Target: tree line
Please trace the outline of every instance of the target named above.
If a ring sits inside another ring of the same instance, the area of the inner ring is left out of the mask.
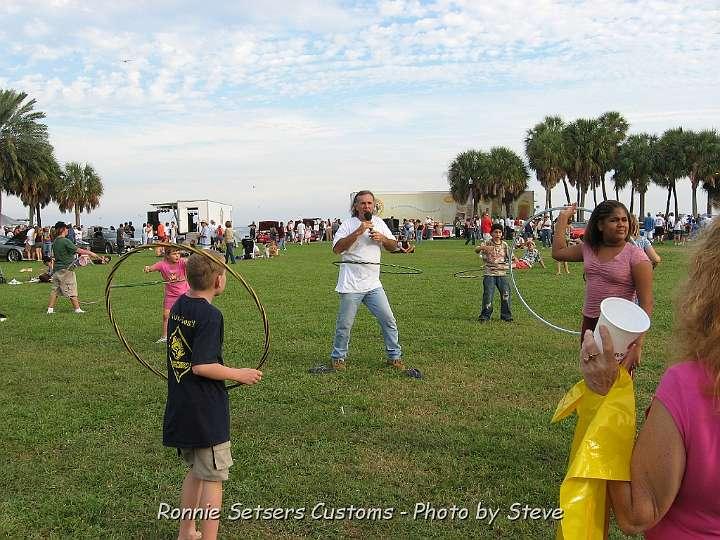
[[[57,203],[61,212],[73,211],[75,215],[75,224],[80,225],[80,212],[89,212],[98,206],[103,192],[102,179],[91,165],[68,161],[62,168],[54,156],[54,148],[50,142],[47,125],[42,122],[46,116],[43,112],[35,110],[36,100],[29,100],[26,93],[13,90],[0,90],[0,215],[2,211],[2,194],[17,196],[28,209],[30,222],[42,225],[40,210],[52,202]]]
[[[575,202],[582,208],[589,193],[598,204],[598,189],[603,200],[607,200],[609,181],[618,201],[620,190],[630,186],[631,190],[629,210],[634,213],[635,195],[639,196],[639,215],[645,215],[645,194],[652,183],[667,190],[666,216],[670,211],[670,204],[673,197],[675,215],[679,215],[676,185],[678,180],[686,177],[690,179],[692,194],[692,214],[698,216],[697,189],[701,186],[708,194],[707,213],[711,213],[713,201],[720,202],[720,135],[714,130],[691,131],[680,127],[669,129],[660,136],[644,133],[628,135],[629,123],[619,112],[609,111],[596,118],[581,118],[567,124],[558,116],[549,116],[526,132],[524,141],[527,164],[513,151],[504,147],[496,147],[487,152],[471,149],[458,154],[450,164],[447,175],[451,193],[456,202],[463,204],[472,196],[473,213],[477,215],[477,204],[482,199],[500,198],[509,214],[510,205],[527,187],[528,169],[534,171],[539,182],[546,189],[545,208],[552,207],[551,190],[562,182],[567,205],[571,203],[570,187],[575,189]]]

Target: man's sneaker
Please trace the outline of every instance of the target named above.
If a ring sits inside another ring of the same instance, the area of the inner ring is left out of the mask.
[[[80,308],[76,308],[74,312],[78,314],[83,313],[85,313],[85,311]]]
[[[165,343],[167,342],[167,338],[168,337],[164,336],[160,338],[155,342],[156,344]]]
[[[332,362],[332,368],[337,371],[344,370],[346,369],[346,364],[344,359],[333,359]]]
[[[401,358],[390,360],[387,361],[387,365],[399,370],[405,370],[405,366]]]

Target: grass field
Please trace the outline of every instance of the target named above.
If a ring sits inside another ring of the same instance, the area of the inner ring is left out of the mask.
[[[419,276],[383,276],[383,282],[398,321],[406,364],[422,369],[425,378],[415,381],[385,367],[382,338],[374,319],[361,307],[353,332],[346,373],[310,376],[307,368],[328,361],[338,301],[334,288],[337,272],[329,245],[292,246],[277,260],[241,261],[236,267],[255,288],[268,313],[273,338],[262,384],[231,390],[231,432],[235,464],[225,488],[222,533],[223,538],[551,538],[553,521],[507,519],[513,503],[545,508],[555,508],[574,426],[571,420],[553,426],[548,422],[560,397],[579,379],[577,338],[550,330],[529,316],[513,293],[514,324],[499,322],[499,296],[491,324],[477,323],[482,287],[481,279],[452,279],[453,272],[478,266],[478,258],[460,241],[424,242],[415,255],[384,255],[384,261],[415,265],[425,271]],[[81,300],[101,302],[84,306],[88,313],[76,315],[62,298],[54,315],[45,315],[49,285],[0,286],[0,311],[10,317],[0,325],[0,409],[3,413],[0,488],[0,537],[16,538],[173,538],[177,523],[156,517],[162,501],[176,507],[185,468],[174,451],[160,445],[166,383],[138,364],[121,347],[104,310],[102,294],[109,267],[95,266],[77,270]],[[659,247],[663,262],[655,272],[655,312],[636,382],[639,418],[647,406],[669,354],[675,289],[685,272],[686,248]],[[543,316],[564,327],[579,328],[583,286],[581,265],[571,265],[570,276],[555,276],[554,263],[545,250],[546,270],[536,268],[517,275],[523,295]],[[144,357],[164,369],[164,348],[153,343],[159,335],[162,289],[157,286],[116,289],[113,299],[121,329]],[[238,282],[229,281],[226,293],[216,300],[226,317],[225,358],[230,364],[254,366],[261,350],[261,323],[250,299]],[[315,519],[311,509],[322,502],[327,510],[351,507],[395,509],[392,519]],[[232,519],[232,507],[305,508],[303,519]],[[415,504],[424,502],[436,507],[466,507],[467,519],[413,519]],[[117,282],[130,283],[147,280],[140,270],[155,257],[145,253],[134,256],[118,273]],[[7,278],[29,279],[19,268],[40,267],[39,263],[0,264]],[[501,510],[493,524],[475,518],[478,504]]]

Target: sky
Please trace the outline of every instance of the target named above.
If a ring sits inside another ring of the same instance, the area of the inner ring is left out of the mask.
[[[115,0],[111,2],[76,0],[1,0],[0,5],[0,87],[25,91],[45,114],[58,161],[89,162],[101,176],[105,189],[100,207],[82,218],[83,224],[143,222],[150,203],[205,198],[233,204],[235,222],[268,219],[347,216],[350,192],[365,189],[381,191],[446,190],[448,165],[460,151],[507,146],[523,157],[525,132],[548,115],[560,115],[566,122],[618,110],[630,123],[630,133],[661,133],[669,128],[720,129],[720,4],[717,0],[667,1],[440,0],[430,1],[237,0],[225,2]],[[3,213],[18,218],[28,214],[17,198],[3,196]],[[650,210],[664,210],[666,191],[653,187],[646,198]],[[690,211],[689,181],[678,183],[680,212]],[[532,171],[530,184],[540,205],[545,197]],[[62,217],[54,204],[43,210],[44,221]],[[552,191],[555,204],[565,200],[561,186]],[[706,196],[699,190],[699,209],[704,212]]]

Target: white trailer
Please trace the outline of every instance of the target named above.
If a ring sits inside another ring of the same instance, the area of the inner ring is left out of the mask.
[[[232,221],[232,205],[210,200],[180,200],[180,201],[164,203],[154,203],[150,205],[155,208],[158,213],[172,212],[178,227],[178,234],[182,235],[197,232],[201,221],[215,221],[215,223],[224,225],[225,221]]]

